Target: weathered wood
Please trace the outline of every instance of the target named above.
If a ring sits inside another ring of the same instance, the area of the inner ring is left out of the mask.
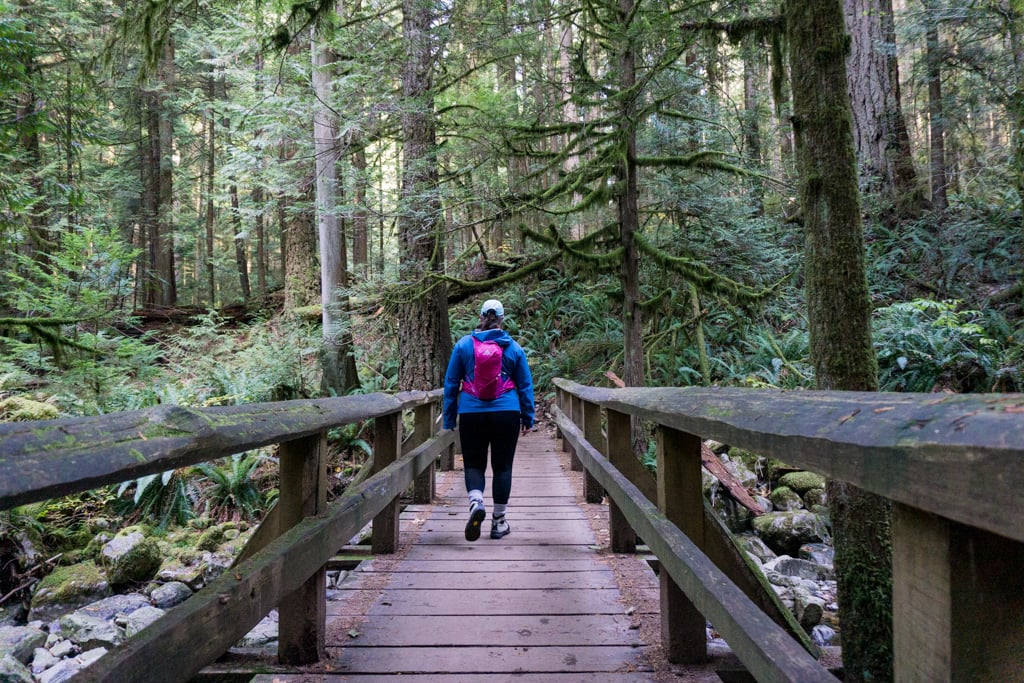
[[[398,459],[401,450],[402,422],[402,412],[396,412],[376,418],[374,426],[374,447],[373,472],[378,472],[389,466]],[[373,518],[371,545],[374,554],[394,553],[398,549],[399,537],[399,502],[397,495]]]
[[[206,587],[128,641],[113,650],[76,676],[76,681],[114,683],[177,683],[186,680],[233,645],[280,602],[282,597],[298,588],[333,556],[335,552],[408,486],[452,439],[450,431],[430,441],[348,492],[332,504],[323,516],[305,519],[276,539],[254,557],[214,580]],[[166,652],[188,653],[186,657],[167,657]]]
[[[278,504],[280,529],[290,529],[305,518],[314,516],[326,507],[326,432],[283,443],[279,448],[280,478],[280,491]],[[326,603],[326,569],[322,566],[296,590],[284,596],[278,607],[279,617],[278,660],[284,664],[301,665],[320,661],[325,653]]]
[[[316,434],[332,427],[364,420],[437,400],[438,392],[409,392],[393,395],[379,394],[195,409],[171,405],[94,417],[0,424],[0,509],[61,496],[222,457],[271,444]]]
[[[657,505],[667,521],[675,524],[703,553],[704,539],[704,512],[700,458],[701,442],[698,437],[659,425],[656,432],[658,473],[657,480]],[[702,663],[707,658],[706,620],[667,572],[659,572],[662,645],[670,662]]]
[[[600,406],[591,402],[583,402],[582,416],[583,420],[583,429],[586,439],[593,444],[598,444],[604,441],[601,425],[602,413]],[[599,503],[603,500],[604,492],[597,481],[589,472],[584,471],[584,497],[588,503]]]
[[[632,431],[629,416],[621,412],[609,410],[607,414],[607,435],[605,443],[605,451],[607,459],[617,468],[625,468],[628,462],[635,459],[632,449]],[[613,552],[634,554],[636,548],[636,535],[615,499],[609,499],[609,521],[610,545]]]
[[[859,392],[757,390],[721,387],[592,389],[556,379],[557,386],[605,406],[690,433],[733,445],[847,482],[891,500],[1024,542],[1024,510],[1019,503],[1024,484],[1024,394],[926,394]]]
[[[660,560],[662,572],[667,572],[705,617],[711,621],[729,644],[732,650],[758,680],[773,681],[829,681],[833,683],[837,680],[779,626],[772,621],[696,547],[690,539],[666,519],[656,507],[602,455],[582,438],[582,433],[563,415],[558,423],[565,438],[572,442],[585,467],[592,471],[629,521]],[[609,409],[609,418],[615,411]]]
[[[718,457],[709,447],[701,443],[701,459],[703,467],[723,485],[734,500],[745,507],[756,515],[764,514],[764,508],[757,502],[728,469],[724,465]]]
[[[897,504],[894,508],[893,539],[893,614],[894,674],[897,681],[971,682],[988,683],[1016,680],[1021,678],[1021,654],[1024,650],[1024,571],[1024,544],[959,524]]]
[[[414,421],[413,432],[410,438],[403,446],[403,450],[408,450],[423,443],[429,439],[434,430],[434,419],[436,404],[418,405],[414,410]],[[419,475],[414,483],[413,492],[413,502],[418,503],[430,503],[435,494],[435,464],[433,463]]]
[[[583,407],[582,400],[575,396],[569,395],[568,400],[569,412],[575,424],[583,424]],[[583,467],[570,445],[570,466],[573,471],[582,471]]]

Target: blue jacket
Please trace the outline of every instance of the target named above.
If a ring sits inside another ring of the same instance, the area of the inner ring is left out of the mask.
[[[454,347],[444,380],[443,413],[443,429],[455,429],[457,414],[465,413],[499,411],[519,411],[522,426],[529,428],[534,424],[534,400],[532,378],[525,353],[520,345],[511,338],[505,330],[494,329],[483,331],[476,330],[460,339]],[[502,377],[511,378],[517,388],[491,400],[483,400],[460,390],[464,378],[472,379],[474,363],[474,349],[472,336],[482,341],[494,341],[503,348]]]

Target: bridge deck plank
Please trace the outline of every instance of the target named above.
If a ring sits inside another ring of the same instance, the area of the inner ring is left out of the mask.
[[[513,533],[501,540],[489,539],[490,519],[484,521],[482,538],[472,544],[463,538],[467,507],[461,470],[439,474],[435,504],[411,506],[405,509],[401,526],[405,548],[398,562],[385,558],[362,563],[330,597],[327,605],[330,673],[295,675],[276,673],[266,681],[354,681],[374,683],[399,674],[405,682],[466,683],[486,673],[489,681],[576,683],[637,683],[657,680],[644,658],[652,643],[644,642],[634,615],[628,615],[613,570],[602,560],[587,511],[578,504],[578,485],[570,479],[568,458],[556,450],[555,442],[538,431],[521,439],[516,458],[512,498],[507,512]],[[645,594],[656,596],[658,579],[637,558],[636,580]],[[711,667],[693,681],[718,681]],[[487,490],[488,516],[493,503]],[[367,605],[367,593],[378,594]]]

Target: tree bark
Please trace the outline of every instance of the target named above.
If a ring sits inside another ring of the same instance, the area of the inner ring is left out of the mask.
[[[234,178],[230,179],[229,191],[232,213],[233,237],[236,267],[238,273],[241,292],[244,301],[248,302],[251,297],[251,288],[249,274],[249,266],[246,246],[245,231],[242,223],[238,188]]]
[[[945,118],[941,79],[942,49],[939,34],[939,9],[933,0],[923,0],[926,17],[926,78],[928,87],[929,154],[932,209],[940,213],[948,209],[948,197],[947,193],[948,181],[945,157]]]
[[[290,311],[296,308],[311,306],[320,303],[320,271],[317,259],[317,246],[315,216],[312,208],[305,208],[293,212],[282,232],[284,245],[284,277],[285,311]],[[312,207],[315,199],[311,182],[298,201],[302,207]]]
[[[158,74],[160,85],[157,95],[159,152],[158,197],[156,242],[154,246],[157,283],[157,304],[162,307],[173,307],[177,300],[174,246],[173,174],[174,170],[173,153],[174,138],[173,133],[174,118],[172,104],[175,87],[175,46],[173,35],[169,33],[164,44]]]
[[[917,218],[925,207],[925,197],[917,181],[906,123],[902,109],[892,0],[843,0],[847,28],[851,37],[851,51],[847,65],[853,117],[855,143],[861,174],[868,190],[880,192],[886,203],[893,207],[894,218]]]
[[[404,282],[418,283],[416,296],[399,305],[399,390],[426,390],[441,386],[452,346],[448,316],[447,289],[443,282],[430,278],[431,274],[443,272],[444,246],[442,239],[441,203],[438,193],[438,163],[434,107],[433,76],[436,41],[430,32],[435,16],[431,0],[402,0],[403,41],[407,57],[402,74],[402,123],[403,147],[401,197],[402,205],[399,215],[400,276]]]
[[[786,17],[793,94],[795,145],[801,200],[806,232],[806,283],[811,355],[819,388],[870,391],[877,390],[877,364],[871,341],[871,304],[866,280],[860,202],[845,62],[848,46],[840,0],[787,0]],[[887,500],[833,480],[828,487],[836,555],[837,584],[843,633],[844,673],[847,681],[892,680],[892,656],[890,506]]]
[[[316,101],[313,117],[313,127],[316,177],[316,199],[320,262],[322,337],[320,355],[322,372],[321,389],[324,395],[344,395],[359,386],[347,313],[347,297],[340,293],[347,284],[347,258],[345,237],[338,214],[337,199],[338,186],[337,165],[340,154],[337,115],[333,109],[332,74],[336,57],[326,44],[330,29],[320,25],[311,42],[312,84]]]

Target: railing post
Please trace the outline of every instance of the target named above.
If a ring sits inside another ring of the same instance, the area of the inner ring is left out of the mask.
[[[604,439],[601,427],[601,406],[589,401],[583,401],[582,405],[584,438],[593,446],[600,450]],[[600,484],[588,470],[584,472],[584,492],[585,500],[589,503],[600,503],[604,495],[604,491]]]
[[[293,527],[305,517],[316,515],[326,507],[325,459],[327,451],[325,433],[281,443],[279,450],[280,490],[278,503],[281,532]],[[284,597],[278,607],[279,619],[279,635],[278,658],[282,664],[301,665],[320,661],[325,653],[326,598],[326,572],[323,566],[297,590]]]
[[[569,415],[572,421],[578,428],[582,429],[584,425],[583,414],[582,399],[570,393],[569,398]],[[570,446],[570,466],[572,471],[583,471],[583,466],[574,448]]]
[[[1024,572],[1024,544],[897,503],[893,511],[893,620],[894,676],[895,681],[932,681],[940,683],[963,681],[991,683],[1021,679],[1021,654],[1024,650]]]
[[[571,411],[567,408],[567,404],[569,393],[560,388],[557,388],[556,393],[556,404],[563,414],[571,418]],[[569,446],[560,429],[556,425],[556,438],[559,442],[563,452],[569,452]]]
[[[701,470],[701,440],[697,437],[659,424],[657,431],[657,504],[668,520],[677,526],[700,549],[704,549],[704,509]],[[665,571],[659,573],[662,641],[669,661],[676,663],[699,663],[707,659],[706,619]]]
[[[398,459],[401,446],[402,412],[398,411],[375,419],[375,435],[373,464],[371,475],[379,472]],[[372,529],[371,546],[373,554],[387,554],[397,551],[399,540],[399,497],[395,497],[373,520]]]
[[[628,414],[608,409],[606,413],[607,417],[607,437],[604,455],[620,472],[631,472],[627,458],[636,458],[633,454],[631,420]],[[618,553],[636,553],[636,534],[616,503],[609,501],[609,526],[611,551]]]
[[[408,452],[429,440],[433,432],[434,418],[436,404],[432,402],[425,405],[417,406],[414,411],[414,427],[412,435],[405,445],[404,452]],[[435,463],[431,462],[425,470],[415,479],[413,493],[413,501],[417,503],[431,503],[436,492],[435,481]]]

